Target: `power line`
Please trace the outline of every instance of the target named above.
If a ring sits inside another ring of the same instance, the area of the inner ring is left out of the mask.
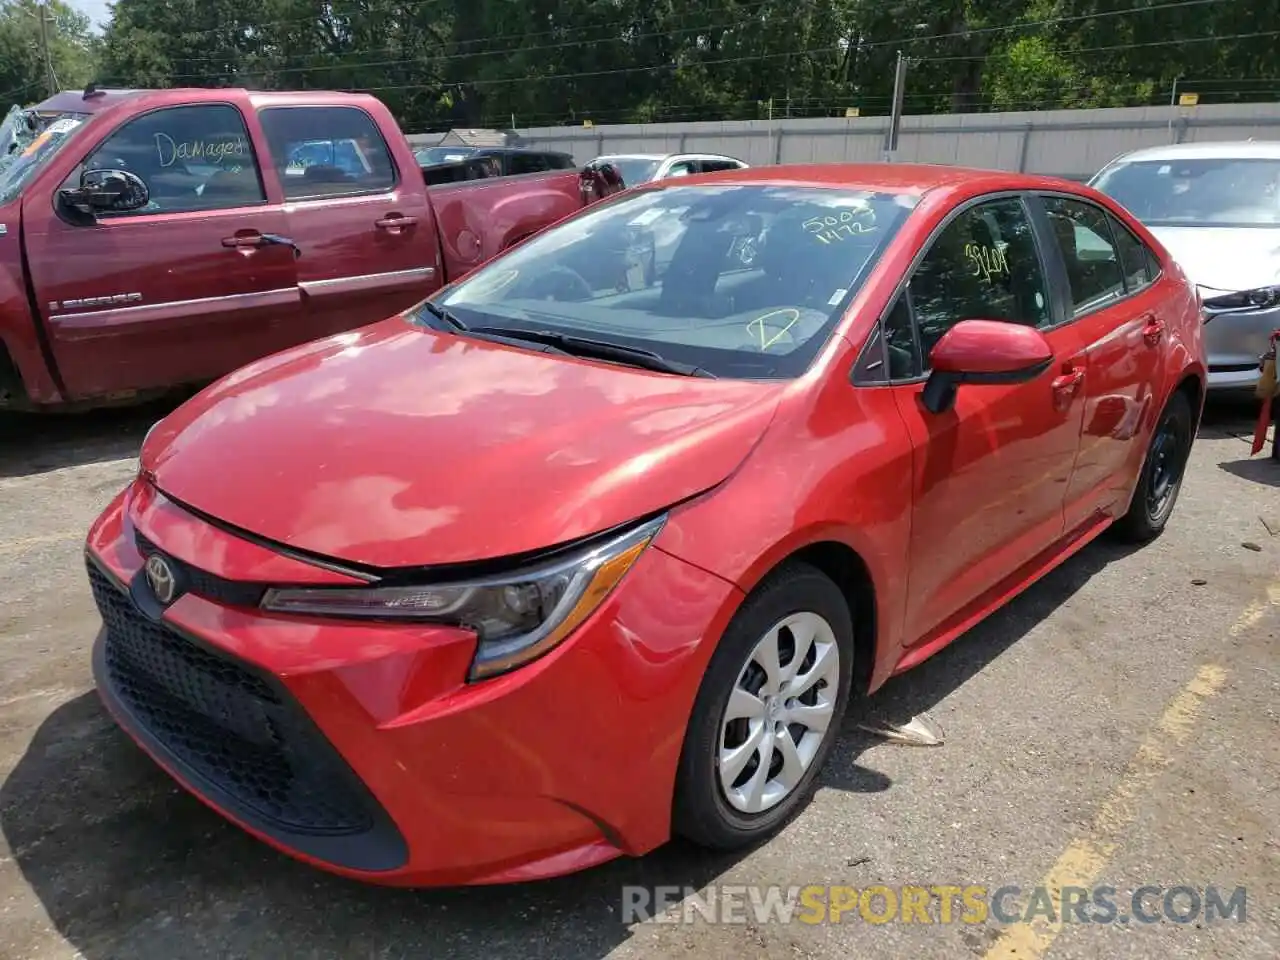
[[[10,98],[23,93],[31,89],[40,85],[41,81],[34,81],[0,94],[0,103],[2,103]]]
[[[851,46],[860,50],[952,39],[959,39],[1076,22],[1219,4],[1231,0],[1168,0],[1161,3],[1138,5],[1116,10],[1076,15],[1051,17],[1033,21],[927,35],[916,35],[881,41],[851,42]],[[501,49],[429,56],[432,64],[474,59],[478,57],[495,57],[598,45],[602,43],[629,43],[635,41],[722,30],[754,24],[754,17],[723,23],[702,25],[637,35],[576,40],[532,47],[520,45]],[[367,61],[343,61],[296,67],[262,67],[263,71],[274,75],[369,67],[382,67],[421,63],[426,57],[422,54],[412,57]],[[693,61],[702,64],[776,57],[796,56],[843,51],[837,44],[796,52],[750,56],[720,61]],[[172,74],[174,80],[190,80],[222,78],[225,72]],[[219,62],[227,58],[179,58],[184,62]],[[597,24],[565,29],[598,29],[609,24]],[[490,38],[486,41],[534,36],[529,34]],[[757,10],[775,0],[764,0],[748,8]],[[635,67],[626,69],[636,72],[663,68]],[[338,56],[356,56],[370,51],[351,51]],[[628,19],[612,23],[631,26],[637,21]],[[612,75],[606,71],[580,75],[598,76]],[[912,57],[918,61],[939,59]],[[376,89],[401,89],[397,87],[382,87]],[[476,81],[488,83],[501,81]]]
[[[760,61],[833,52],[831,48],[823,48],[791,51],[709,60],[698,60],[683,64],[621,68],[573,73],[470,81],[470,86],[496,86],[514,83],[528,84],[546,81],[597,78],[601,77],[674,70]],[[1272,30],[1221,36],[1177,39],[1136,44],[1125,44],[1060,51],[1067,55],[1078,55],[1143,47],[1170,46],[1207,42],[1220,42],[1224,40],[1261,38],[1280,35],[1280,30]],[[423,89],[435,88],[436,83],[360,87],[364,92]],[[943,57],[912,58],[919,62],[943,62],[963,60],[989,60],[990,56]]]
[[[628,17],[579,25],[565,24],[543,31],[514,33],[452,42],[463,44],[489,43],[498,40],[515,40],[557,35],[562,33],[597,29],[610,26],[628,26],[655,20],[653,15],[636,17]],[[320,17],[313,16],[255,23],[236,24],[232,29],[251,29],[257,31],[268,27],[285,26],[295,24],[315,24]],[[202,36],[227,33],[229,28],[224,26],[193,31],[183,31],[182,36]],[[775,4],[778,0],[756,0],[756,2],[743,5],[743,9],[760,9]],[[434,2],[434,0],[402,0],[401,6],[405,8],[415,8]],[[350,20],[351,16],[334,14],[336,20]],[[220,58],[194,58],[213,60]]]

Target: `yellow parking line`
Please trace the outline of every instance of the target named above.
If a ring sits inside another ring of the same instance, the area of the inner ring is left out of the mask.
[[[65,542],[84,538],[86,534],[86,529],[78,529],[44,535],[21,538],[0,543],[0,556],[22,553],[32,548],[48,544]]]
[[[1022,922],[1006,928],[984,956],[984,960],[1036,960],[1043,957],[1061,930],[1061,892],[1064,886],[1091,887],[1117,849],[1123,831],[1137,819],[1139,799],[1179,752],[1191,734],[1197,717],[1205,702],[1224,686],[1228,672],[1219,665],[1205,664],[1169,703],[1134,755],[1116,787],[1097,810],[1089,830],[1072,841],[1039,884],[1050,893],[1055,921]],[[1233,637],[1259,623],[1270,607],[1280,605],[1280,580],[1267,587],[1267,598],[1250,603],[1228,632]]]

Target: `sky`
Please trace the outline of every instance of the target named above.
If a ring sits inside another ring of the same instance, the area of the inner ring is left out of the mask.
[[[68,5],[88,16],[96,32],[101,33],[101,24],[109,19],[108,0],[67,0]]]

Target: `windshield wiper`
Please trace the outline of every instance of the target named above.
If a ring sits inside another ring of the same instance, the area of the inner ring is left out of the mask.
[[[448,328],[460,332],[469,331],[469,327],[446,308],[426,300],[421,304],[432,316],[446,324]]]
[[[688,376],[715,378],[713,374],[700,367],[671,360],[654,351],[612,342],[581,337],[544,330],[529,330],[481,326],[469,329],[471,333],[498,336],[537,343],[554,347],[567,353],[585,357],[615,361],[650,370]]]

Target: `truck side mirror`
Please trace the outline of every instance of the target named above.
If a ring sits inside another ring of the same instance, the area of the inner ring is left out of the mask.
[[[145,207],[150,200],[148,188],[142,179],[130,171],[114,169],[85,170],[81,175],[79,188],[61,190],[59,194],[61,201],[78,213],[92,218],[96,212],[131,212]]]

